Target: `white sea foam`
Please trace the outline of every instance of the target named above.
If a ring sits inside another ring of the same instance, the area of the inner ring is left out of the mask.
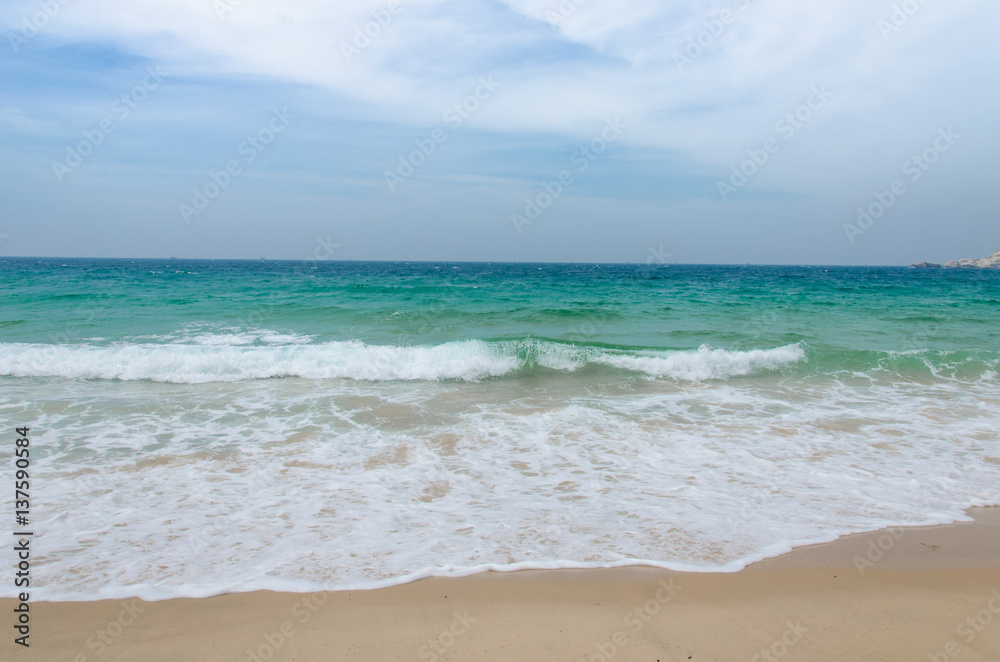
[[[600,355],[594,359],[598,362],[644,373],[652,376],[667,376],[674,379],[700,381],[752,374],[759,371],[776,370],[805,359],[805,352],[800,344],[794,344],[767,350],[731,351],[703,346],[697,351],[666,353],[649,353],[638,355]]]
[[[488,342],[477,340],[450,342],[434,346],[389,346],[350,341],[311,343],[301,337],[272,334],[200,334],[181,342],[97,344],[44,344],[0,343],[0,375],[19,377],[51,377],[183,383],[231,382],[282,377],[317,379],[341,378],[366,381],[431,380],[455,379],[473,381],[502,376],[536,366],[562,371],[573,371],[592,363],[666,379],[698,381],[720,379],[779,369],[806,359],[801,345],[743,351],[703,347],[697,350],[632,352],[584,347],[534,340]]]
[[[261,589],[304,591],[385,586],[427,576],[526,568],[601,567],[642,563],[683,570],[730,571],[801,544],[833,539],[841,534],[901,524],[932,524],[962,519],[965,506],[1000,504],[1000,400],[995,383],[894,381],[869,376],[814,375],[806,378],[685,382],[643,379],[623,390],[597,373],[560,380],[500,380],[480,383],[262,380],[215,384],[4,379],[0,420],[33,422],[33,490],[40,506],[36,521],[37,599],[63,600],[137,596],[153,599]]]

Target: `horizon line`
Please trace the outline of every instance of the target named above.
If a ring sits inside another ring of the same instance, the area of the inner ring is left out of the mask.
[[[676,266],[738,266],[838,267],[846,268],[891,267],[912,268],[914,264],[852,264],[822,263],[806,264],[797,262],[785,263],[768,263],[678,262],[589,261],[479,260],[459,260],[396,259],[272,258],[265,257],[253,258],[227,258],[179,257],[175,256],[165,257],[76,256],[8,256],[0,255],[0,260],[97,260],[194,261],[265,262],[328,263],[383,263],[390,264],[407,263],[430,264],[438,263],[457,264],[535,264],[558,265],[617,265]]]

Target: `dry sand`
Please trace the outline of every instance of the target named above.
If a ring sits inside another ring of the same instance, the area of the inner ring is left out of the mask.
[[[975,523],[884,531],[847,537],[829,544],[802,548],[734,574],[683,574],[647,568],[490,573],[464,578],[430,579],[379,591],[291,594],[263,592],[147,603],[129,600],[82,603],[33,603],[30,650],[12,644],[12,600],[0,600],[0,612],[6,613],[6,640],[0,643],[0,660],[97,660],[411,660],[614,661],[929,660],[968,662],[1000,659],[1000,508],[970,510]]]

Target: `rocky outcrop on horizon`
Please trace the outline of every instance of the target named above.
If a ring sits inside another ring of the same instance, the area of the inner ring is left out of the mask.
[[[965,258],[957,260],[952,260],[943,264],[937,264],[923,261],[910,265],[915,268],[995,268],[1000,269],[1000,249],[986,257],[977,259]]]

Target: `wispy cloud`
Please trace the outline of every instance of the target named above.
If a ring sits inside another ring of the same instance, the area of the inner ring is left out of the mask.
[[[926,128],[949,122],[975,128],[999,105],[1000,91],[986,83],[1000,62],[990,27],[999,23],[1000,4],[975,0],[926,4],[886,39],[884,22],[892,19],[895,3],[888,0],[805,3],[789,0],[618,1],[614,0],[367,0],[332,2],[327,0],[51,0],[60,6],[30,40],[2,57],[23,67],[47,67],[50,77],[72,60],[71,49],[103,49],[137,60],[136,71],[155,62],[170,72],[175,96],[160,95],[177,121],[161,140],[227,125],[218,112],[220,90],[249,88],[295,90],[260,106],[283,105],[293,96],[308,102],[296,131],[315,136],[317,122],[326,122],[342,146],[359,122],[383,126],[366,152],[346,147],[356,161],[306,167],[308,180],[333,167],[336,181],[378,182],[390,162],[441,121],[442,112],[464,97],[482,75],[504,81],[502,91],[476,111],[462,131],[418,176],[439,183],[519,179],[518,173],[498,172],[496,143],[507,142],[527,171],[545,171],[578,141],[588,140],[609,116],[626,118],[630,128],[616,147],[615,167],[629,169],[632,181],[654,181],[658,172],[701,181],[684,189],[690,201],[716,197],[714,184],[753,147],[772,135],[775,121],[819,84],[837,90],[837,96],[739,196],[750,204],[757,193],[812,196],[863,189],[901,158]],[[0,120],[17,131],[27,150],[29,133],[60,130],[64,111],[30,101],[61,92],[32,84],[25,73]],[[11,42],[39,10],[38,0],[9,0],[0,7],[0,28]],[[67,81],[60,107],[91,103],[97,107],[74,115],[73,129],[99,120],[103,95],[73,95]],[[150,104],[143,113],[162,128],[167,113]],[[287,147],[305,164],[315,159],[291,138]],[[101,62],[81,74],[99,84]],[[681,68],[677,54],[698,53]],[[573,195],[594,192],[585,181]],[[535,157],[545,143],[548,162]],[[638,195],[654,200],[659,193],[649,190]],[[524,194],[539,186],[528,180]],[[634,190],[622,182],[618,193]]]

